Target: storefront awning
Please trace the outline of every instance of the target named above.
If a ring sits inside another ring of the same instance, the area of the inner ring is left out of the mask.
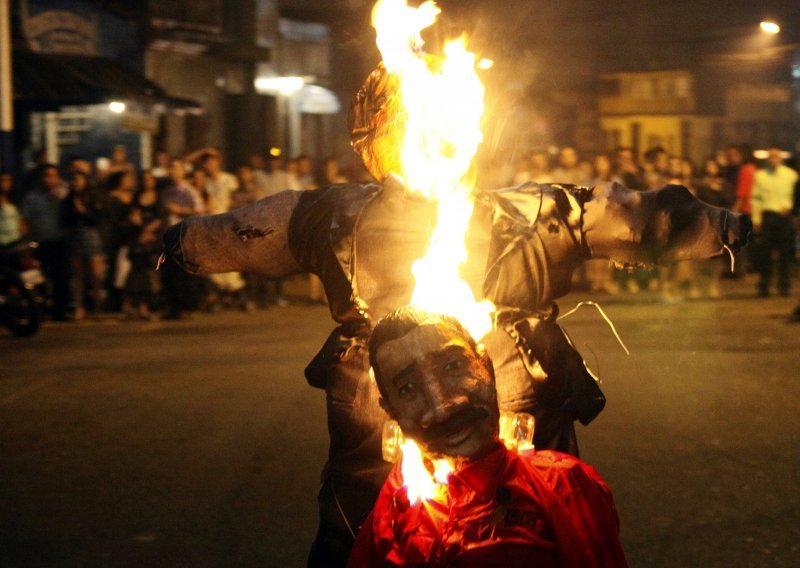
[[[308,114],[337,114],[340,110],[340,104],[335,94],[331,91],[323,87],[316,85],[304,85],[297,94],[300,112]]]
[[[13,69],[14,99],[31,107],[45,110],[70,105],[82,105],[106,103],[112,100],[134,100],[146,105],[162,105],[166,108],[187,112],[202,111],[201,105],[193,101],[168,96],[162,88],[142,75],[112,60],[100,57],[37,53],[26,50],[13,50]]]

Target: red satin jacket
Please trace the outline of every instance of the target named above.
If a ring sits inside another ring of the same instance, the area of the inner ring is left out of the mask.
[[[518,455],[499,443],[485,458],[469,463],[451,475],[442,498],[410,505],[402,481],[399,464],[394,467],[358,536],[349,560],[350,568],[389,566],[446,566],[559,567],[582,568],[627,566],[619,535],[619,520],[610,491],[595,470],[570,455],[547,451]]]

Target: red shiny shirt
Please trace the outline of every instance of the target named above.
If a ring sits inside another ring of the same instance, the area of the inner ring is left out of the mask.
[[[435,566],[570,567],[579,568],[627,566],[619,537],[619,521],[610,491],[594,469],[570,455],[547,451],[518,455],[499,444],[487,456],[466,465],[450,476],[444,495],[440,499],[410,504],[403,486],[399,464],[395,466],[383,487],[372,512],[364,523],[351,553],[349,564],[351,568],[386,566]]]

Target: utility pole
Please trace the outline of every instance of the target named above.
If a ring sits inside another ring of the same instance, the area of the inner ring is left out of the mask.
[[[7,170],[13,170],[14,161],[13,152],[13,131],[14,127],[13,112],[13,86],[10,11],[10,0],[0,0],[0,168]]]

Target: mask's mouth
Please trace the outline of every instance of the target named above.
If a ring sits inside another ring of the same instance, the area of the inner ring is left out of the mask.
[[[469,406],[460,411],[444,422],[436,424],[425,430],[423,434],[426,444],[432,449],[443,449],[456,447],[468,439],[477,424],[486,419],[489,415],[488,411],[484,408],[476,406]]]

